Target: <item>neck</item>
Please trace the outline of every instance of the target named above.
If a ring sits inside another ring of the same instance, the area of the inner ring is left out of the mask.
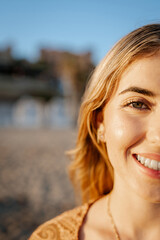
[[[160,232],[159,224],[160,222],[160,203],[155,203],[148,200],[150,199],[145,199],[141,196],[137,195],[133,190],[131,191],[127,188],[117,183],[114,187],[111,193],[110,202],[110,207],[113,217],[116,226],[122,239],[146,239],[144,240],[151,239],[159,240]],[[128,236],[128,238],[121,236]],[[154,235],[156,237],[153,237],[153,233]],[[124,228],[125,225],[125,230]]]

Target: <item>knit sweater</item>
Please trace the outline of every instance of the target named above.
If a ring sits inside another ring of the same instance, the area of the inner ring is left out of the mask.
[[[30,240],[78,240],[78,236],[80,228],[82,225],[84,219],[88,211],[90,204],[85,204],[81,206],[73,209],[74,210],[67,211],[56,217],[46,222],[38,227],[33,233],[29,239]]]

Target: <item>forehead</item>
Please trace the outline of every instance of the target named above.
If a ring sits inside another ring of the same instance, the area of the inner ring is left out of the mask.
[[[126,88],[133,86],[137,86],[143,88],[147,88],[151,89],[156,87],[160,92],[160,53],[158,53],[155,55],[150,57],[142,58],[136,61],[129,66],[122,75],[117,89],[117,92],[122,91]]]

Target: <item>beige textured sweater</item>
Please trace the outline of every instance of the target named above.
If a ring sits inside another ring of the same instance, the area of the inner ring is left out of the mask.
[[[69,211],[67,211],[60,215],[46,222],[38,227],[33,233],[29,239],[30,240],[78,240],[78,236],[80,228],[91,204],[85,204],[81,206]]]

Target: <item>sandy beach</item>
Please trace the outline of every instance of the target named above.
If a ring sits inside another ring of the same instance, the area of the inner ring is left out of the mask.
[[[64,211],[72,208],[75,206],[74,193],[72,186],[67,174],[67,168],[70,162],[70,161],[64,153],[65,151],[74,147],[76,136],[76,130],[72,129],[61,129],[57,130],[49,129],[17,129],[1,128],[0,131],[0,217],[0,239],[15,240],[23,240],[28,238],[31,233],[38,225],[47,220],[50,219]]]

